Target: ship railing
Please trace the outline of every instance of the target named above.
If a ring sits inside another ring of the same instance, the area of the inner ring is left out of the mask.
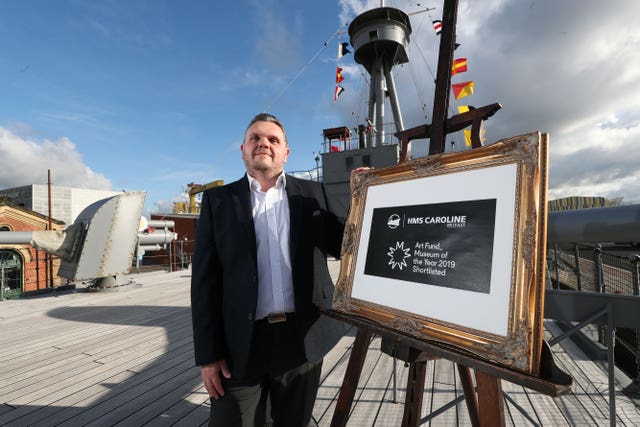
[[[374,137],[373,133],[369,132],[365,136],[364,138],[360,138],[359,135],[351,136],[347,138],[335,139],[325,139],[323,145],[323,153],[337,152],[355,150],[372,146]],[[383,145],[399,144],[394,132],[388,131],[390,132],[385,131],[383,134]]]
[[[611,245],[582,243],[570,245],[553,244],[548,248],[547,255],[548,274],[554,289],[558,289],[616,295],[640,296],[640,248],[636,245]],[[640,330],[628,328],[616,328],[614,333],[615,341],[615,365],[628,376],[635,385],[640,386]],[[606,346],[607,325],[595,325],[583,329],[582,338],[594,345],[590,354],[600,354],[602,358],[605,354],[605,349],[597,350],[598,346]]]

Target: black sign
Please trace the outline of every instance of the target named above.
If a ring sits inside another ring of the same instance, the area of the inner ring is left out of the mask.
[[[486,199],[445,203],[379,208],[373,209],[372,221],[364,273],[370,275],[484,293],[489,293],[495,223],[496,199]]]

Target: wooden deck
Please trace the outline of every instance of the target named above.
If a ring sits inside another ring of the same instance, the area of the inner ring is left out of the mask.
[[[0,302],[0,426],[161,425],[196,426],[206,423],[209,411],[208,398],[193,362],[189,301],[189,272],[158,273],[136,276],[137,283],[111,291],[59,293],[24,299]],[[506,382],[502,386],[510,399],[524,409],[528,415],[523,415],[510,401],[505,405],[508,425],[532,425],[526,417],[541,425],[609,425],[608,414],[606,366],[588,360],[569,340],[553,349],[557,363],[574,377],[575,385],[570,394],[554,399]],[[349,426],[396,426],[400,424],[408,369],[399,361],[397,365],[397,397],[393,402],[393,359],[380,352],[380,339],[375,337],[370,345],[349,422]],[[329,426],[348,359],[354,334],[347,334],[326,358],[323,366],[322,381],[313,417],[320,426]],[[463,393],[453,364],[443,359],[428,363],[423,410],[425,416]],[[617,425],[640,425],[640,408],[619,389],[617,393]],[[470,425],[465,403],[461,402],[434,418],[430,424],[438,426]]]

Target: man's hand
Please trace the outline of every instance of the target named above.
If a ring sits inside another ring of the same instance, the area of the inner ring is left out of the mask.
[[[224,395],[220,373],[226,378],[231,378],[231,373],[227,365],[226,360],[222,359],[213,363],[201,366],[201,374],[203,383],[209,395],[216,399],[217,399]]]

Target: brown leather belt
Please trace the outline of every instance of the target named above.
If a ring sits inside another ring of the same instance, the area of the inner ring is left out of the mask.
[[[263,318],[258,320],[257,322],[265,322],[270,324],[286,322],[288,320],[289,320],[293,319],[294,315],[294,313],[272,313],[267,316]]]

